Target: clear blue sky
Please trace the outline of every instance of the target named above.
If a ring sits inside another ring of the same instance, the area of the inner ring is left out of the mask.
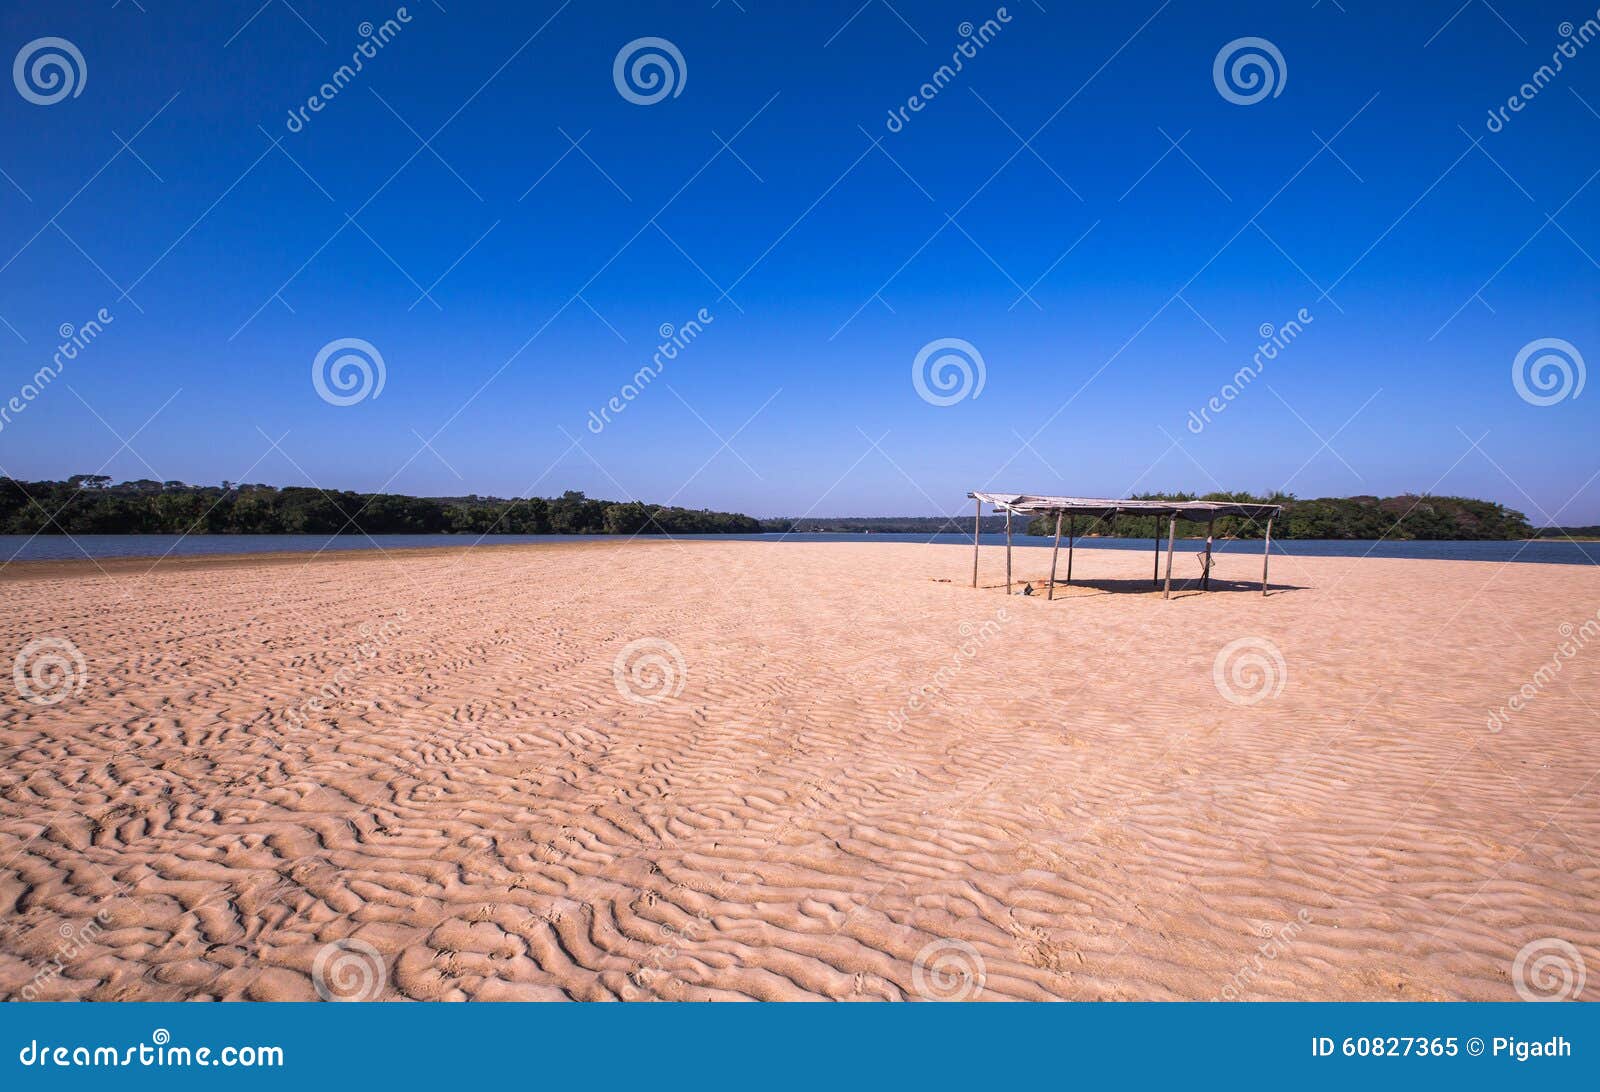
[[[1008,3],[1009,22],[897,133],[885,124],[996,6],[882,0],[780,4],[764,1],[409,3],[410,22],[298,133],[286,122],[394,7],[321,0],[179,4],[163,0],[17,0],[0,13],[5,59],[47,35],[73,42],[87,71],[77,95],[40,106],[0,83],[0,403],[50,359],[60,326],[112,312],[103,335],[0,432],[0,472],[30,479],[91,472],[203,482],[237,480],[430,494],[587,492],[767,514],[899,514],[964,509],[967,488],[1108,495],[1163,488],[1287,488],[1301,496],[1428,491],[1484,496],[1561,523],[1600,522],[1599,385],[1545,407],[1519,398],[1510,373],[1523,345],[1555,337],[1600,360],[1600,46],[1590,43],[1496,133],[1485,122],[1556,50],[1561,22],[1595,16],[1593,4],[1438,2]],[[369,340],[385,360],[382,395],[335,407],[310,382],[318,349],[341,337]],[[943,337],[976,345],[987,373],[980,397],[934,406],[911,383],[918,349]],[[647,35],[672,41],[687,69],[677,95],[636,106],[612,82],[617,51]],[[1268,39],[1284,58],[1279,92],[1244,106],[1226,100],[1212,81],[1218,50],[1244,36]],[[597,436],[585,423],[652,356],[661,324],[680,325],[703,307],[715,317],[700,338]],[[1315,317],[1297,341],[1197,436],[1185,423],[1255,352],[1262,324],[1280,325],[1303,307]]]

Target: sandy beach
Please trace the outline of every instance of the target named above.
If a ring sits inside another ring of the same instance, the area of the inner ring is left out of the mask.
[[[911,544],[613,543],[218,561],[8,565],[0,649],[21,658],[0,707],[0,996],[50,1000],[302,999],[328,992],[394,999],[1517,999],[1512,963],[1532,943],[1558,938],[1600,968],[1600,644],[1581,628],[1600,604],[1600,571],[1579,566],[1274,557],[1272,595],[1259,595],[1260,555],[1219,555],[1214,592],[1196,593],[1194,556],[1178,557],[1181,594],[1162,602],[1143,552],[1079,550],[1073,587],[1054,599],[1003,595],[1003,551],[984,548],[982,589],[970,588],[971,549]],[[1044,578],[1049,551],[1018,550],[1018,579]]]

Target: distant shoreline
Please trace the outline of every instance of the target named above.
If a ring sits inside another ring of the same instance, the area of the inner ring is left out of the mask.
[[[686,535],[598,535],[344,534],[336,535],[246,534],[0,535],[0,572],[11,578],[38,578],[159,565],[163,569],[193,563],[244,563],[252,559],[299,562],[360,553],[410,557],[449,553],[458,556],[494,547],[589,548],[698,545],[718,547],[745,544],[779,550],[829,545],[865,549],[937,546],[971,556],[972,534],[802,532]],[[1600,565],[1600,546],[1553,538],[1508,540],[1274,539],[1270,546],[1273,556],[1532,563]],[[1150,553],[1152,540],[1164,548],[1166,539],[1091,536],[1074,541],[1078,551]],[[1214,550],[1223,556],[1260,555],[1266,545],[1262,539],[1231,539],[1218,535]],[[1030,556],[1052,549],[1054,538],[1014,534],[1011,545]],[[985,556],[1005,551],[1005,535],[985,533],[979,541]],[[1190,555],[1202,548],[1204,537],[1185,536],[1178,545],[1180,554]]]
[[[405,532],[380,532],[371,534],[353,529],[335,533],[200,531],[183,533],[149,532],[70,533],[57,530],[32,533],[0,533],[0,542],[35,538],[103,540],[127,538],[152,539],[197,539],[226,540],[244,538],[283,539],[326,538],[341,539],[426,537],[489,542],[504,539],[541,539],[553,542],[680,539],[745,541],[766,538],[777,540],[811,536],[903,538],[945,536],[972,540],[972,530],[934,531],[929,530],[867,531],[809,529],[792,531],[720,532],[672,534],[646,531],[630,535],[603,532],[586,534],[443,531],[417,535]],[[1461,538],[1350,537],[1303,539],[1274,535],[1273,542],[1434,542],[1438,543],[1574,541],[1579,542],[1600,542],[1600,534],[1567,534],[1554,528],[1550,534],[1501,539]],[[1152,535],[1094,534],[1076,534],[1075,541],[1151,541]],[[1013,538],[1053,541],[1053,536],[1014,529]],[[1204,541],[1205,534],[1180,533],[1175,536],[1178,541]],[[1005,533],[985,528],[981,533],[985,536]],[[1235,535],[1230,541],[1261,542]],[[1215,537],[1220,541],[1227,537],[1219,533]],[[1165,535],[1153,536],[1164,541]]]

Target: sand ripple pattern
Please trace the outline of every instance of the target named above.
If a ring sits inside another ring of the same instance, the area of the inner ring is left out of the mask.
[[[0,997],[135,999],[317,999],[319,952],[363,953],[370,988],[391,999],[1178,999],[1187,997],[1516,1000],[1513,960],[1530,943],[1555,937],[1600,971],[1599,644],[1576,656],[1502,732],[1486,732],[1484,719],[1548,660],[1568,623],[1600,607],[1600,577],[1581,567],[1336,559],[1275,560],[1273,597],[1242,591],[1260,562],[1222,554],[1212,594],[1163,602],[1148,589],[1148,556],[1084,550],[1076,568],[1104,579],[1049,602],[965,587],[971,554],[952,546],[650,542],[176,564],[6,571],[0,653],[52,636],[69,639],[85,659],[84,688],[49,706],[0,692]],[[1249,705],[1227,700],[1213,681],[1218,650],[1247,637],[1282,652],[1285,684]],[[684,663],[660,701],[631,701],[615,675],[618,656],[639,640],[667,643]],[[1042,578],[1049,555],[1024,551],[1020,577]],[[998,579],[1000,556],[986,550],[984,581]]]

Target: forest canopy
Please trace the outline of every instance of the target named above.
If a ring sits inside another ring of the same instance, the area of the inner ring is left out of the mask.
[[[215,487],[140,479],[113,485],[105,475],[77,475],[65,481],[23,481],[0,477],[0,533],[15,534],[476,534],[689,534],[760,533],[760,522],[742,514],[590,498],[573,490],[554,498],[507,499],[488,497],[431,498],[225,482]]]
[[[78,475],[63,481],[22,481],[0,476],[0,534],[612,534],[726,534],[847,532],[972,534],[972,514],[952,517],[833,517],[759,520],[743,514],[591,498],[574,490],[553,498],[427,497],[225,482],[213,487],[147,479],[112,484],[104,475]],[[1515,540],[1538,536],[1523,514],[1492,502],[1457,497],[1417,496],[1300,499],[1284,494],[1257,496],[1247,493],[1144,494],[1134,499],[1211,500],[1282,504],[1285,510],[1273,526],[1274,537],[1308,539]],[[1148,538],[1166,533],[1165,517],[1123,515],[1109,521],[1076,520],[1077,534]],[[1227,516],[1215,523],[1218,537],[1260,538],[1265,524]],[[1048,513],[1016,526],[1018,534],[1051,535],[1055,517]],[[987,513],[981,518],[984,533],[1003,531],[1005,517]],[[1204,535],[1205,524],[1179,521],[1179,536]]]
[[[1464,498],[1408,495],[1384,498],[1368,496],[1303,500],[1281,493],[1264,496],[1221,492],[1202,495],[1190,493],[1149,493],[1131,499],[1172,500],[1205,500],[1282,504],[1285,510],[1273,525],[1274,537],[1305,539],[1475,539],[1518,540],[1536,536],[1523,514],[1494,503]],[[954,533],[972,535],[974,514],[970,507],[962,514],[949,517],[809,517],[802,519],[764,519],[762,525],[768,532]],[[1122,515],[1110,521],[1095,521],[1081,514],[1074,519],[1078,535],[1147,538],[1167,534],[1167,517]],[[1260,539],[1265,524],[1230,516],[1216,521],[1216,535]],[[1051,513],[1016,522],[1016,534],[1053,536],[1055,516]],[[990,534],[1004,532],[1005,516],[986,513],[981,516],[981,533]],[[1205,524],[1179,520],[1178,535],[1185,537],[1204,536]]]
[[[1456,497],[1405,495],[1390,497],[1362,496],[1302,500],[1286,494],[1259,496],[1242,493],[1175,494],[1148,494],[1136,499],[1232,501],[1283,505],[1284,510],[1273,524],[1273,536],[1290,539],[1429,540],[1513,540],[1531,538],[1534,532],[1524,514],[1492,502]],[[1090,526],[1082,517],[1077,521],[1079,533],[1148,538],[1167,535],[1167,518],[1151,516],[1122,516]],[[1218,518],[1215,531],[1217,537],[1262,538],[1266,523],[1237,517]],[[1029,523],[1028,534],[1053,535],[1054,515],[1037,517]],[[1179,520],[1179,536],[1205,535],[1205,524]]]

